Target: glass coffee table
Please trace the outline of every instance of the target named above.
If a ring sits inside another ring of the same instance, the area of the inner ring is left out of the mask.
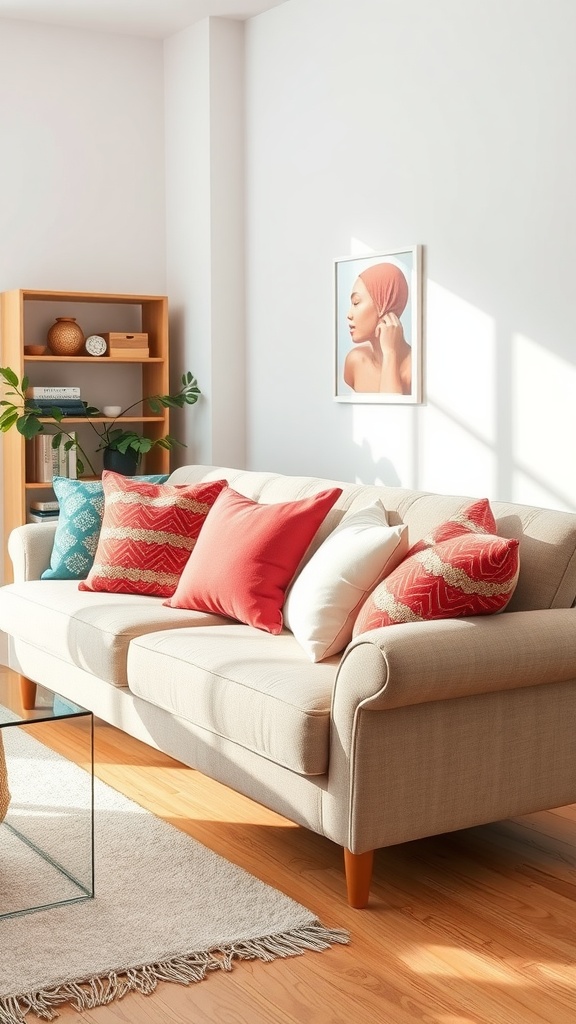
[[[38,706],[32,711],[23,711],[15,690],[2,693],[0,704],[0,728],[10,800],[4,820],[0,824],[0,919],[94,898],[94,777],[93,716],[91,712],[56,695],[42,692]],[[80,756],[82,767],[67,758],[66,750],[69,743]]]

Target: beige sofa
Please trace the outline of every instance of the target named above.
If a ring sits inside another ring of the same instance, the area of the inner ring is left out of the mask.
[[[520,539],[521,574],[511,603],[502,614],[395,625],[358,636],[341,655],[313,664],[287,629],[279,637],[215,616],[164,607],[160,598],[80,592],[75,582],[38,579],[48,564],[55,527],[27,525],[13,532],[9,545],[16,582],[0,589],[0,627],[11,635],[12,664],[21,674],[26,701],[34,700],[33,680],[91,709],[100,718],[343,846],[349,902],[360,908],[368,901],[374,849],[576,801],[576,610],[576,515],[493,501],[499,534]],[[411,544],[467,504],[471,499],[395,488],[342,484],[343,493],[315,539],[316,548],[347,510],[359,509],[380,497],[392,523],[407,523]],[[226,477],[237,491],[266,503],[302,498],[337,482],[191,465],[174,471],[170,480],[179,484]]]

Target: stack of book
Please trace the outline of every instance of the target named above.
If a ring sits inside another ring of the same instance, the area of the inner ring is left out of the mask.
[[[85,406],[81,399],[80,387],[56,386],[52,387],[46,386],[29,387],[26,395],[28,404],[39,410],[40,414],[49,417],[52,408],[57,408],[66,417],[86,416]]]
[[[52,523],[57,521],[59,517],[59,506],[58,501],[54,500],[40,501],[42,500],[35,500],[31,502],[28,517],[29,522],[34,523]]]
[[[74,445],[67,451],[64,444],[71,438],[76,438],[75,432],[70,431],[68,436],[63,436],[58,447],[52,448],[54,434],[46,432],[36,435],[31,442],[30,459],[28,471],[29,478],[37,482],[51,482],[54,476],[61,476],[77,479],[77,464],[76,449]]]

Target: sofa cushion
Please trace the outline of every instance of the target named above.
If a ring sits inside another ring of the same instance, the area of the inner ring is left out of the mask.
[[[214,735],[222,737],[301,774],[315,775],[327,772],[329,752],[330,706],[339,657],[313,665],[290,632],[275,635],[244,625],[228,623],[209,627],[185,628],[142,636],[131,642],[128,655],[128,684],[131,691],[148,702],[166,710]]]
[[[0,617],[3,629],[16,638],[32,644],[66,662],[79,667],[115,686],[127,686],[126,663],[128,645],[133,637],[160,629],[174,629],[197,622],[220,623],[223,619],[196,612],[173,611],[163,605],[161,598],[79,591],[77,581],[38,580],[4,586],[0,590]]]
[[[173,593],[207,516],[217,497],[227,485],[224,480],[181,486],[149,483],[105,470],[102,476],[105,503],[102,526],[93,565],[86,580],[79,582],[79,590],[86,590],[169,597]]]
[[[463,534],[432,546],[428,546],[407,557],[369,596],[361,609],[353,629],[353,635],[397,623],[487,614],[503,610],[511,599],[519,573],[518,541],[481,534]]]
[[[54,477],[52,484],[59,507],[59,514],[49,568],[42,573],[42,579],[85,579],[93,564],[99,538],[104,510],[104,488],[101,480],[89,480]],[[167,473],[131,478],[155,483],[164,483],[167,479]]]
[[[314,535],[341,492],[341,488],[330,488],[309,498],[290,502],[262,504],[249,499],[228,487],[216,500],[172,597],[167,603],[173,608],[194,609],[220,614],[275,634],[280,633],[283,625],[282,612],[286,591]]]
[[[297,576],[288,593],[283,610],[284,621],[313,662],[320,661],[343,650],[352,637],[352,629],[359,609],[369,592],[406,557],[408,546],[408,531],[406,526],[389,526],[384,508],[379,500],[362,510],[347,515],[342,522],[327,538]]]

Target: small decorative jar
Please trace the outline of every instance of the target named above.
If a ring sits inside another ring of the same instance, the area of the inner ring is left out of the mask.
[[[78,355],[83,351],[85,338],[82,329],[76,322],[76,317],[58,317],[55,322],[49,329],[47,335],[47,344],[50,351],[55,355],[68,357]]]

